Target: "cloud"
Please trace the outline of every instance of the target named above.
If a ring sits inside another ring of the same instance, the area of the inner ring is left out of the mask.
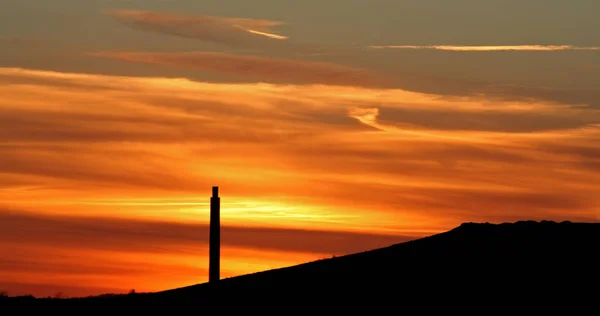
[[[335,254],[360,251],[446,230],[466,221],[500,222],[527,219],[598,221],[600,176],[600,119],[596,108],[582,105],[550,102],[538,99],[510,100],[479,95],[457,97],[410,92],[405,90],[317,84],[209,83],[180,78],[116,76],[54,72],[0,67],[0,143],[0,197],[5,211],[0,214],[0,253],[11,255],[0,259],[0,278],[8,291],[30,291],[38,295],[56,291],[54,284],[64,284],[68,295],[87,294],[105,289],[163,290],[205,281],[208,196],[213,185],[221,186],[223,235],[223,275],[231,276],[304,262]],[[32,263],[41,259],[45,268]],[[86,289],[74,288],[86,283]]]
[[[556,88],[550,88],[511,84],[503,84],[481,81],[438,77],[409,72],[363,67],[349,66],[354,62],[346,64],[311,61],[287,58],[271,58],[213,52],[164,53],[142,52],[91,52],[89,56],[141,64],[151,64],[163,66],[165,70],[184,71],[188,76],[200,75],[206,73],[234,76],[239,81],[246,81],[277,83],[344,85],[380,89],[393,89],[440,96],[473,98],[482,97],[490,102],[496,100],[505,103],[531,104],[533,100],[544,100],[548,103],[561,103],[565,105],[587,105],[600,108],[600,92],[595,90]]]
[[[265,36],[270,38],[279,39],[286,39],[289,37],[274,34],[262,32],[254,30],[246,30],[249,32],[253,34],[255,34]]]
[[[415,49],[419,50],[423,49],[432,50],[453,51],[476,52],[507,51],[536,51],[540,52],[555,51],[600,51],[600,47],[590,46],[592,47],[584,47],[568,45],[524,45],[502,46],[455,46],[435,45],[429,46],[407,45],[387,45],[385,46],[368,46],[367,49]]]
[[[515,133],[524,132],[536,132],[578,128],[596,124],[600,118],[600,112],[587,108],[562,108],[558,106],[553,109],[549,107],[544,109],[540,108],[537,110],[531,109],[519,111],[518,109],[510,110],[508,106],[504,106],[497,108],[491,106],[486,110],[475,111],[459,111],[447,108],[429,109],[425,108],[382,106],[378,111],[378,120],[392,125],[403,126],[418,126],[436,130],[457,131],[479,131],[483,130],[493,132]],[[506,105],[511,103],[505,102]]]
[[[3,43],[7,45],[8,48],[13,47],[32,49],[39,49],[40,47],[47,48],[49,42],[45,39],[37,37],[0,37],[0,43]]]
[[[580,69],[593,60],[595,51],[585,50],[540,51],[511,51],[515,53],[504,51],[469,52],[465,51],[443,51],[432,49],[367,49],[355,54],[352,63],[349,58],[336,58],[340,63],[343,59],[348,64],[361,63],[390,78],[393,87],[417,92],[450,96],[471,96],[484,95],[489,99],[527,101],[531,99],[560,103],[589,105],[600,108],[600,92],[596,87],[593,71],[588,67],[587,72]]]
[[[308,57],[321,56],[334,53],[347,52],[347,49],[342,49],[331,47],[324,49],[321,45],[317,45],[292,41],[287,37],[276,30],[280,27],[285,26],[286,22],[261,19],[242,18],[232,17],[222,17],[202,15],[188,15],[179,13],[137,10],[108,10],[104,12],[114,19],[134,29],[166,35],[198,40],[227,47],[229,52],[234,51],[241,53],[261,54],[270,56],[280,54],[287,56]]]
[[[142,290],[162,290],[172,287],[202,281],[208,273],[208,246],[209,227],[205,224],[192,224],[143,220],[126,220],[114,218],[63,216],[48,215],[17,210],[1,209],[0,214],[0,250],[4,255],[0,262],[0,285],[10,290],[12,295],[27,292],[40,296],[53,295],[58,292],[73,296],[127,291],[131,288]],[[281,259],[272,262],[278,266],[297,263],[319,257],[352,253],[393,244],[415,238],[400,236],[288,229],[222,226],[223,269],[224,276],[236,275],[263,270],[259,266],[251,266],[260,262],[261,256],[271,256],[276,252]],[[168,283],[151,285],[143,280],[147,278]],[[79,286],[82,280],[89,280],[88,287]]]
[[[258,19],[207,16],[203,15],[197,16],[190,16],[172,13],[136,10],[110,10],[105,12],[118,21],[142,30],[165,34],[178,36],[229,45],[249,45],[253,43],[262,43],[266,40],[286,40],[286,36],[275,34],[273,28],[284,24],[283,22]]]
[[[7,54],[7,63],[62,69],[76,69],[78,73],[0,67],[0,254],[0,290],[47,296],[60,291],[69,296],[135,290],[162,290],[206,281],[208,197],[213,184],[221,186],[223,234],[223,277],[231,276],[295,264],[329,256],[375,248],[450,229],[465,221],[501,222],[527,219],[598,221],[600,174],[600,95],[590,74],[570,73],[573,63],[557,56],[589,56],[600,49],[596,47],[526,45],[516,46],[372,46],[365,50],[348,47],[299,44],[285,34],[285,22],[266,20],[132,10],[114,10],[105,12],[123,25],[155,35],[160,51],[174,47],[162,45],[160,35],[181,37],[184,45],[213,44],[228,52],[151,52],[103,51],[86,54],[91,60],[70,49],[67,56],[53,43],[18,37],[0,39],[15,50]],[[203,78],[233,77],[247,83],[222,83],[198,81]],[[91,74],[92,69],[107,74],[153,74],[148,77]],[[435,51],[485,52],[489,54],[440,54]],[[115,45],[121,39],[111,36],[106,45]],[[292,59],[310,56],[323,62]],[[513,75],[532,66],[531,74]],[[149,42],[133,41],[136,50]]]
[[[213,52],[173,53],[147,53],[125,52],[101,52],[99,53],[90,53],[91,56],[109,58],[127,61],[193,69],[243,76],[261,80],[271,80],[287,82],[340,85],[371,86],[377,83],[374,74],[368,71],[331,63],[303,61],[299,60],[255,57]]]
[[[91,250],[120,251],[130,253],[141,252],[196,253],[208,246],[209,228],[207,224],[191,224],[185,223],[93,217],[55,216],[18,211],[0,210],[1,226],[0,238],[17,244],[56,247],[63,249],[76,248]],[[223,225],[222,230],[222,242],[225,247],[263,249],[274,251],[333,255],[348,254],[385,246],[412,239],[414,237],[361,233],[261,227],[241,227]],[[121,267],[124,273],[129,273],[132,267]]]
[[[110,206],[80,204],[80,199],[119,198],[169,196],[175,199],[197,194],[217,183],[226,189],[233,201],[257,201],[272,206],[241,209],[230,214],[233,224],[256,220],[263,225],[314,227],[359,230],[409,230],[417,223],[428,230],[448,228],[460,221],[473,219],[476,215],[448,207],[470,196],[485,210],[493,206],[520,217],[510,198],[489,198],[474,191],[519,195],[531,191],[552,196],[557,185],[563,188],[560,196],[572,196],[585,202],[573,208],[582,216],[592,216],[590,190],[598,183],[597,158],[589,154],[599,149],[598,111],[587,106],[556,104],[538,100],[518,101],[487,99],[485,95],[469,97],[445,97],[399,90],[322,85],[232,84],[203,83],[179,78],[141,78],[62,73],[2,68],[0,75],[13,84],[0,87],[5,98],[0,102],[0,169],[6,204],[17,205],[24,203],[44,212],[115,213]],[[182,212],[163,212],[166,206],[129,206],[117,215],[124,217],[144,216],[156,208],[155,216],[182,219],[192,219],[191,205]],[[554,214],[540,199],[538,207],[530,207],[529,216],[569,216],[574,210]],[[448,203],[422,208],[415,202],[430,197],[448,198]],[[467,192],[445,196],[440,192],[419,190],[439,187]],[[558,149],[550,144],[570,145]],[[490,219],[483,211],[480,218]]]

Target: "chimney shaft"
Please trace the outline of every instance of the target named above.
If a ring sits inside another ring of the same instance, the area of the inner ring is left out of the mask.
[[[214,283],[220,280],[220,199],[218,195],[218,187],[212,187],[212,196],[210,200],[211,204],[210,211],[210,225],[209,248],[209,283]]]

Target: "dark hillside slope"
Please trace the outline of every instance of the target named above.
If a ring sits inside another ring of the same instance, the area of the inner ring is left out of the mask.
[[[560,222],[520,222],[494,225],[467,223],[447,232],[381,249],[274,270],[222,280],[217,285],[203,284],[156,293],[105,299],[65,300],[58,303],[64,306],[70,306],[101,303],[104,307],[116,303],[120,306],[195,306],[229,308],[258,308],[263,311],[283,305],[298,308],[324,308],[349,309],[353,306],[376,306],[380,308],[391,308],[401,301],[404,307],[414,303],[424,307],[430,307],[443,301],[507,304],[523,299],[539,299],[546,304],[558,299],[570,302],[598,297],[600,266],[599,250],[600,224]],[[224,299],[232,303],[224,304]]]
[[[593,281],[597,281],[600,273],[600,224],[545,222],[520,222],[495,225],[467,223],[447,232],[421,239],[367,252],[223,280],[218,290],[229,295],[246,295],[250,293],[262,293],[275,296],[283,292],[296,292],[302,290],[303,298],[316,299],[330,296],[334,293],[347,297],[385,296],[392,292],[398,295],[409,296],[422,291],[432,294],[439,292],[449,296],[454,291],[470,292],[505,293],[508,286],[513,293],[536,291],[566,292],[575,291],[571,286],[599,288]],[[159,298],[211,296],[211,287],[208,283],[154,294]]]

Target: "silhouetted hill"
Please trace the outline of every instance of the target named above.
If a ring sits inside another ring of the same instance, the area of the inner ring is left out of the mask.
[[[96,298],[73,300],[34,301],[43,305],[81,306],[89,304],[106,306],[116,303],[121,306],[155,307],[160,306],[219,307],[232,310],[242,307],[249,311],[255,308],[261,311],[282,309],[282,313],[304,308],[334,308],[339,311],[368,306],[379,309],[406,307],[433,308],[439,304],[494,304],[489,306],[503,306],[526,302],[538,301],[544,304],[597,300],[599,287],[600,261],[598,257],[600,236],[600,223],[540,222],[527,221],[502,224],[487,224],[466,223],[448,232],[380,249],[222,280],[217,285],[203,284],[156,293],[119,296],[111,298]]]

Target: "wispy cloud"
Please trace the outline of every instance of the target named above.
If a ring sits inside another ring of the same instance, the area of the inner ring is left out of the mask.
[[[271,80],[298,83],[363,86],[372,86],[382,84],[381,78],[377,78],[375,73],[371,71],[327,62],[314,62],[290,59],[268,58],[213,52],[165,53],[115,52],[97,52],[87,54],[91,56],[109,58],[126,61],[161,65],[244,76],[261,80]]]
[[[105,12],[120,22],[143,30],[172,35],[231,45],[235,45],[244,43],[249,44],[253,41],[258,41],[262,38],[267,39],[285,40],[287,37],[276,33],[272,28],[284,24],[283,22],[257,19],[242,18],[220,17],[202,15],[198,16],[190,16],[179,14],[160,12],[136,10],[110,10]]]
[[[1,227],[0,237],[4,240],[11,240],[26,244],[33,244],[67,248],[93,249],[129,252],[184,252],[197,248],[206,248],[208,244],[209,228],[207,224],[111,218],[107,217],[98,217],[56,216],[31,212],[0,209]],[[251,248],[300,253],[305,252],[333,255],[352,253],[393,244],[411,239],[405,236],[298,229],[287,229],[267,227],[258,227],[228,226],[224,225],[222,242],[226,247]],[[50,234],[53,239],[46,239]],[[128,243],[121,243],[125,239]]]
[[[224,256],[224,275],[234,275],[288,265],[323,257],[324,253],[350,252],[391,242],[398,236],[416,236],[444,230],[465,221],[502,221],[523,219],[596,220],[600,179],[600,118],[595,108],[552,103],[534,99],[515,101],[489,99],[486,95],[451,97],[389,89],[313,84],[221,84],[162,77],[131,77],[42,71],[0,67],[0,80],[11,83],[0,86],[0,200],[9,211],[0,216],[0,253],[9,254],[0,264],[0,280],[14,288],[25,288],[25,279],[38,294],[57,288],[53,284],[78,285],[84,280],[89,290],[129,288],[159,290],[202,282],[205,274],[207,199],[211,185],[220,185],[223,194]],[[41,258],[53,273],[43,273],[32,262]],[[89,263],[97,271],[93,274],[81,262]]]
[[[9,46],[15,46],[29,48],[38,48],[48,44],[47,40],[37,37],[0,37],[0,42]]]
[[[13,176],[5,178],[8,186],[27,183],[45,186],[57,181],[62,186],[73,188],[83,185],[100,190],[131,192],[140,191],[185,194],[198,191],[216,181],[228,187],[230,194],[251,196],[268,191],[276,195],[304,196],[311,187],[322,188],[324,193],[309,198],[347,206],[350,213],[337,211],[349,217],[352,212],[345,193],[358,185],[350,180],[359,174],[363,185],[385,184],[408,193],[412,186],[452,184],[469,191],[481,190],[492,176],[497,187],[530,186],[521,189],[546,192],[545,184],[565,182],[569,176],[558,170],[547,175],[544,183],[524,181],[515,184],[513,177],[525,177],[532,181],[558,165],[576,172],[587,171],[594,162],[590,156],[574,156],[578,149],[547,147],[555,141],[590,150],[597,148],[599,115],[593,108],[558,105],[541,101],[518,102],[487,100],[485,96],[450,98],[404,91],[320,85],[214,84],[167,78],[140,78],[61,73],[12,69],[4,69],[0,72],[16,83],[0,90],[6,96],[0,104],[2,150],[0,171]],[[384,209],[403,201],[397,194],[378,194],[377,204]],[[576,194],[585,202],[586,190],[581,189],[595,183],[596,173],[590,172]],[[291,213],[278,217],[279,223],[293,223],[299,218]],[[404,210],[405,214],[428,214],[415,204]],[[357,191],[351,205],[373,204],[372,199],[362,200]],[[246,180],[254,177],[265,179],[259,189]],[[423,117],[451,117],[454,124]],[[377,220],[385,221],[387,211],[381,211]],[[134,163],[147,154],[146,164]],[[123,157],[118,166],[111,157]],[[193,157],[204,157],[198,165]],[[517,130],[514,126],[516,121],[522,121]],[[448,218],[462,215],[447,213]],[[80,157],[73,162],[67,157]],[[11,200],[19,196],[13,191]]]
[[[263,32],[258,31],[249,29],[247,31],[253,34],[262,35],[270,38],[279,39],[288,39],[288,37],[280,35]]]
[[[387,45],[383,46],[368,46],[369,49],[413,49],[420,50],[424,49],[431,50],[456,51],[488,52],[495,51],[599,51],[600,47],[593,46],[589,47],[585,47],[568,45],[523,45],[501,46],[462,46],[440,45],[418,46],[420,45]]]

